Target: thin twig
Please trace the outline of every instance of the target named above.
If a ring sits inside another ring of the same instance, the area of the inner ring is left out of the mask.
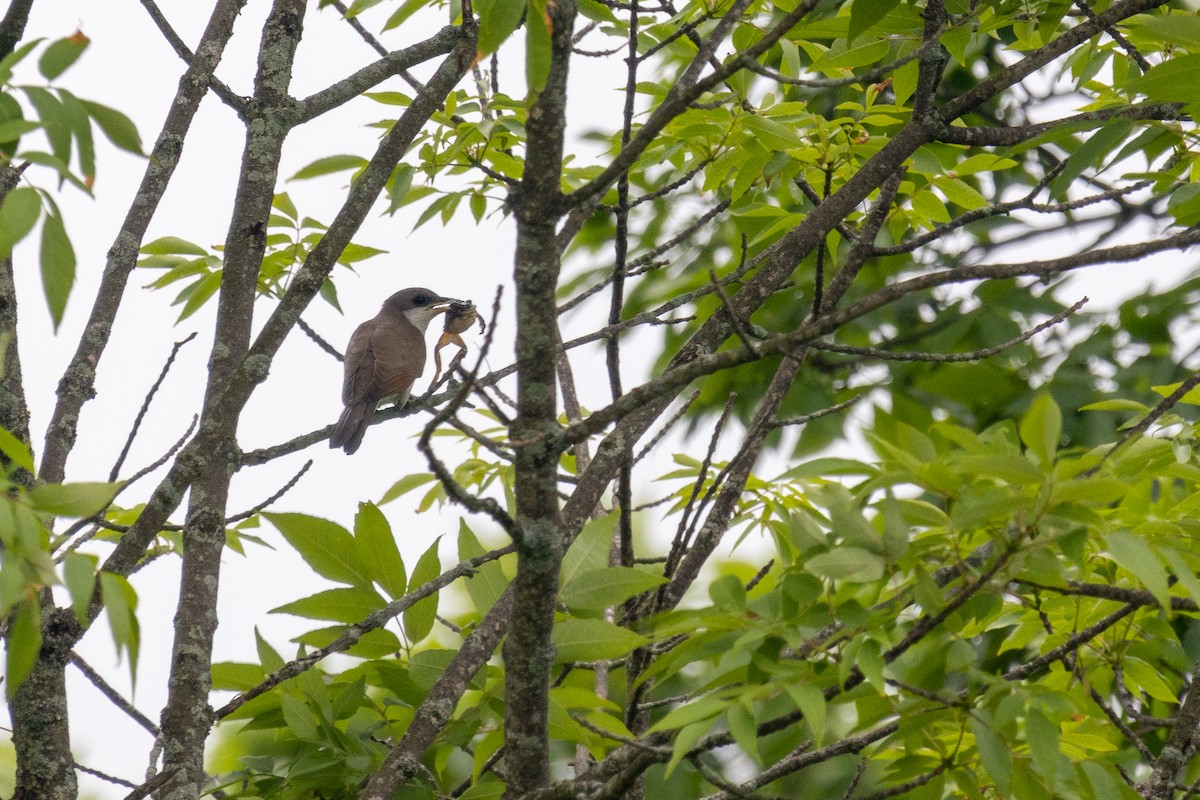
[[[194,332],[185,338],[175,343],[156,380],[148,392],[131,428],[126,441],[115,463],[110,471],[108,482],[116,482],[122,466],[130,450],[152,401],[168,374],[178,353],[182,347],[196,337],[198,333]]]
[[[101,771],[84,765],[76,761],[74,764],[75,769],[79,771],[101,779],[107,782],[127,788],[132,789],[137,789],[139,785],[128,781],[108,774]]]
[[[153,0],[140,0],[150,17],[171,47],[184,62],[190,66],[194,59],[194,54],[181,39],[157,6]],[[247,112],[248,99],[237,94],[212,73],[208,77],[209,86],[218,97],[244,120]]]
[[[115,526],[106,522],[105,515],[112,504],[111,500],[109,505],[92,516],[75,522],[61,534],[49,552],[53,553],[63,543],[69,540],[71,536],[90,524],[96,527],[74,542],[55,558],[55,563],[62,563],[66,556],[75,551],[82,545],[93,538],[102,529],[117,530],[122,531],[127,530],[127,526]],[[189,427],[176,443],[162,457],[133,475],[132,477],[122,482],[112,500],[137,480],[163,465],[181,449],[190,437],[198,422],[198,415],[194,415]]]
[[[843,795],[843,800],[849,800],[858,786],[866,770],[868,763],[868,759],[864,757],[859,759],[854,775],[850,783],[847,787]]]
[[[720,300],[723,308],[730,321],[730,323],[739,339],[750,355],[755,358],[760,356],[745,327],[744,321],[737,316],[724,289],[720,284],[714,269],[709,269],[710,284]]]
[[[700,390],[698,389],[692,392],[672,415],[651,438],[643,448],[633,457],[633,463],[638,463],[651,453],[655,451],[658,445],[674,424],[684,417],[700,395]]]
[[[323,350],[339,362],[344,362],[344,355],[313,330],[303,319],[297,319],[297,326],[315,343]]]
[[[431,441],[434,430],[453,415],[469,395],[478,373],[490,348],[496,325],[491,325],[486,331],[480,354],[472,371],[453,397],[426,425],[418,442],[418,448],[425,456],[431,471],[436,475],[449,496],[470,511],[484,514],[490,517],[515,539],[518,533],[516,521],[492,498],[472,495],[462,487],[433,451]],[[498,319],[503,286],[497,288],[492,311],[492,319]]]
[[[73,650],[70,654],[70,662],[106,697],[116,706],[153,736],[158,737],[161,733],[157,725],[123,697],[109,684],[85,661]]]
[[[141,800],[160,788],[178,772],[178,767],[167,769],[148,780],[125,797],[124,800]]]
[[[310,458],[300,469],[284,486],[265,500],[252,508],[229,517],[224,521],[227,525],[253,516],[261,512],[277,501],[296,485],[305,473],[310,469],[314,462]]]
[[[1083,473],[1083,477],[1090,477],[1096,474],[1106,460],[1128,443],[1144,434],[1155,421],[1177,404],[1194,388],[1200,384],[1200,371],[1184,381],[1168,396],[1161,401],[1140,421],[1134,426],[1127,430],[1117,442],[1103,454],[1095,466]]]
[[[341,13],[344,20],[363,40],[369,46],[380,56],[387,56],[389,52],[387,48],[380,43],[376,37],[372,34],[354,17],[347,16],[349,8],[340,0],[332,0],[329,4]],[[412,88],[419,92],[424,90],[425,85],[406,70],[401,70],[399,74]]]
[[[929,772],[896,786],[867,795],[860,796],[854,800],[885,800],[905,794],[928,783],[951,767],[951,763],[943,762]]]
[[[281,683],[309,669],[330,655],[343,652],[360,640],[365,633],[382,627],[405,610],[421,600],[432,595],[460,577],[473,575],[479,566],[496,560],[515,551],[515,545],[510,545],[459,563],[432,580],[394,600],[385,607],[371,613],[360,622],[349,626],[331,643],[285,665],[254,687],[239,694],[213,714],[216,719],[223,719],[251,700],[265,693]]]
[[[1027,341],[1047,329],[1062,322],[1081,308],[1089,299],[1085,296],[1069,308],[1059,313],[1042,323],[1012,339],[994,346],[973,351],[961,353],[898,352],[872,347],[857,347],[819,340],[810,341],[807,346],[817,350],[852,355],[856,355],[890,361],[950,363],[982,360],[1002,352]]]
[[[771,424],[775,427],[782,427],[807,424],[812,421],[846,409],[856,404],[869,394],[864,393],[828,407],[806,414],[782,420],[776,420]]]
[[[1151,69],[1151,65],[1134,45],[1129,42],[1114,26],[1107,26],[1105,31],[1130,57],[1138,66],[1140,70],[1144,73]],[[1087,0],[1075,0],[1075,5],[1091,20],[1095,21],[1096,15]]]

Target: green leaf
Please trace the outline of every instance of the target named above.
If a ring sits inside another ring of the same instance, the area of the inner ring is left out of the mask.
[[[1160,16],[1147,14],[1137,16],[1122,23],[1163,43],[1180,45],[1192,52],[1200,52],[1200,18],[1193,12],[1181,11]]]
[[[380,249],[352,243],[346,245],[342,252],[338,258],[338,263],[348,265],[386,253],[387,251]]]
[[[815,743],[820,746],[824,738],[827,708],[824,693],[815,686],[808,684],[799,684],[787,683],[785,688],[797,708],[804,716]]]
[[[81,100],[92,120],[97,125],[108,140],[118,148],[137,155],[144,155],[140,136],[134,124],[129,118],[119,111],[91,101]]]
[[[356,17],[364,11],[369,9],[379,4],[383,0],[354,0],[346,11],[345,16],[346,19],[351,19]]]
[[[1200,581],[1181,555],[1173,549],[1166,547],[1161,547],[1159,553],[1170,568],[1178,580],[1194,601],[1200,604]]]
[[[217,690],[241,692],[253,688],[262,682],[268,676],[263,668],[257,664],[233,662],[218,662],[211,665],[212,690]]]
[[[934,183],[951,202],[967,210],[972,210],[986,207],[990,204],[987,199],[975,189],[960,179],[941,178]]]
[[[469,203],[469,207],[473,217],[477,224],[481,222],[483,217],[486,212],[487,204],[487,197],[481,193],[474,193],[470,196]]]
[[[217,270],[208,273],[187,288],[175,302],[179,302],[180,298],[186,300],[178,318],[177,323],[185,320],[201,308],[219,289],[221,281],[221,271]]]
[[[18,605],[12,617],[6,644],[6,659],[5,682],[6,696],[11,700],[17,690],[30,673],[37,661],[42,641],[40,606],[36,599],[27,599]]]
[[[1127,678],[1131,684],[1131,688],[1139,689],[1150,697],[1172,705],[1180,702],[1180,698],[1177,692],[1171,688],[1152,665],[1137,658],[1128,657],[1122,660],[1122,667]]]
[[[349,170],[361,170],[368,162],[366,158],[354,155],[336,155],[318,159],[305,166],[292,176],[291,180],[303,180]]]
[[[10,153],[15,147],[15,142],[23,135],[41,127],[39,123],[22,119],[9,119],[0,122],[0,142],[13,145],[10,147],[6,147],[5,150]]]
[[[107,507],[112,501],[120,485],[111,483],[90,482],[92,483],[41,484],[34,486],[29,492],[29,498],[34,507],[55,516],[76,517],[89,517]]]
[[[551,40],[552,22],[547,12],[548,0],[529,0],[526,15],[526,82],[531,96],[537,96],[545,86],[549,76],[552,53]]]
[[[885,564],[882,558],[875,553],[859,547],[846,546],[810,557],[804,562],[804,568],[817,576],[854,583],[869,583],[881,579],[884,573]]]
[[[1021,440],[1038,458],[1044,466],[1053,463],[1062,434],[1062,415],[1057,405],[1049,394],[1041,393],[1034,399],[1019,425],[1019,432]]]
[[[568,608],[594,610],[617,606],[629,599],[667,583],[665,579],[642,570],[630,567],[614,566],[588,571],[574,576],[561,592],[561,600]]]
[[[280,710],[289,731],[299,739],[314,742],[320,742],[321,740],[315,714],[308,704],[296,697],[288,694],[280,694]]]
[[[1162,608],[1170,609],[1169,585],[1167,572],[1152,549],[1142,540],[1126,533],[1111,533],[1104,537],[1110,557],[1121,567],[1134,575],[1153,595]]]
[[[1110,121],[1096,131],[1081,145],[1072,147],[1072,151],[1059,174],[1050,184],[1051,192],[1058,196],[1062,196],[1078,177],[1088,168],[1100,164],[1108,154],[1124,141],[1133,127],[1133,122],[1129,120],[1116,119]]]
[[[136,686],[136,674],[140,645],[140,628],[136,615],[136,611],[138,598],[133,588],[123,576],[101,571],[99,575],[101,595],[110,629],[119,655],[122,651],[128,655],[131,679]]]
[[[0,426],[0,452],[16,466],[31,473],[35,472],[32,454],[28,446],[7,430]]]
[[[852,42],[862,33],[884,19],[891,10],[898,4],[899,0],[856,0],[851,7],[849,29],[847,40]]]
[[[12,78],[12,68],[23,59],[37,46],[45,40],[42,36],[31,40],[23,44],[11,53],[0,60],[0,83],[6,83]]]
[[[709,586],[709,594],[716,608],[728,612],[740,614],[745,613],[747,605],[746,590],[741,580],[733,575],[726,575],[713,581]]]
[[[63,579],[71,599],[72,607],[79,622],[86,624],[88,620],[88,609],[94,593],[97,580],[96,566],[98,560],[93,556],[77,553],[68,553],[63,561]]]
[[[406,609],[403,613],[404,630],[410,644],[418,643],[427,637],[432,630],[438,611],[439,593],[435,592]],[[437,577],[442,572],[438,552],[441,537],[438,537],[420,558],[410,577],[408,591],[411,592]]]
[[[1081,411],[1091,410],[1106,411],[1125,411],[1137,413],[1145,413],[1151,409],[1144,404],[1133,400],[1123,399],[1110,399],[1087,404],[1080,407]]]
[[[1170,101],[1188,103],[1194,103],[1198,100],[1196,88],[1200,83],[1200,54],[1174,55],[1168,60],[1153,66],[1139,78],[1132,81],[1129,85],[1129,90],[1135,93],[1144,95],[1155,101]]]
[[[1179,400],[1180,403],[1192,405],[1200,405],[1200,386],[1191,389],[1182,396]],[[1153,391],[1164,397],[1170,396],[1182,386],[1182,381],[1167,385],[1156,385],[1151,387]]]
[[[138,251],[143,254],[154,255],[171,255],[175,254],[201,256],[207,256],[209,251],[193,243],[177,237],[170,236],[159,238],[145,244]]]
[[[44,292],[56,332],[62,321],[67,301],[74,283],[76,271],[76,258],[74,250],[61,219],[57,214],[47,213],[43,223],[40,256],[40,263]]]
[[[926,188],[911,197],[912,209],[933,222],[945,223],[950,221],[950,214],[942,200]]]
[[[386,504],[419,487],[435,480],[435,476],[431,473],[414,473],[405,476],[392,485],[384,494],[377,504],[381,505]]]
[[[557,650],[557,658],[560,662],[609,660],[619,658],[637,648],[648,644],[650,640],[638,634],[605,621],[590,619],[566,619],[555,624],[551,639]]]
[[[371,503],[360,503],[355,520],[354,541],[358,559],[372,579],[393,599],[401,597],[407,589],[407,573],[389,523],[377,506]]]
[[[255,635],[256,649],[259,657],[260,663],[264,673],[272,673],[282,669],[285,665],[285,661],[280,655],[267,641],[261,634],[256,625],[255,630]]]
[[[335,309],[342,314],[342,309],[339,302],[335,284],[331,279],[327,278],[323,281],[319,292],[321,297]]]
[[[1013,764],[1010,750],[1005,744],[990,728],[987,723],[972,715],[970,719],[970,726],[974,735],[977,750],[984,767],[1000,791],[1000,796],[1008,796],[1012,778]]]
[[[681,728],[698,723],[709,722],[727,710],[732,704],[731,700],[710,695],[706,696],[673,709],[649,729],[650,733]]]
[[[36,110],[50,144],[52,154],[65,164],[69,164],[71,160],[72,131],[68,117],[59,100],[48,90],[38,87],[21,87]]]
[[[474,575],[465,579],[466,586],[476,611],[481,617],[488,612],[503,593],[509,582],[500,564],[495,560],[478,566]],[[484,555],[487,551],[470,529],[465,520],[460,518],[460,524],[458,538],[458,557],[461,562]]]
[[[672,747],[672,755],[665,768],[664,777],[669,777],[680,762],[708,730],[712,724],[708,722],[699,722],[685,727],[679,731],[674,740]]]
[[[382,29],[385,32],[398,27],[404,23],[410,16],[429,2],[429,0],[406,0],[388,19],[385,23]]]
[[[288,193],[284,192],[275,195],[272,203],[272,207],[280,212],[294,222],[299,219],[299,213]]]
[[[41,214],[42,206],[36,190],[25,185],[8,192],[0,206],[0,258],[8,257],[14,246],[26,236],[33,228]]]
[[[886,56],[890,49],[890,42],[886,40],[877,40],[859,45],[840,51],[831,49],[813,62],[810,68],[830,74],[835,74],[841,70],[849,70],[875,63]]]
[[[742,127],[751,132],[757,140],[769,150],[773,151],[782,150],[803,146],[804,142],[794,128],[776,120],[751,114],[739,117]]]
[[[560,572],[560,588],[565,593],[578,575],[605,568],[609,563],[609,557],[613,544],[613,537],[615,522],[615,512],[610,512],[605,515],[588,520],[563,557]]]
[[[479,29],[477,43],[477,61],[496,51],[499,47],[519,26],[526,9],[526,0],[476,0],[474,8],[479,20]]]
[[[1025,732],[1034,764],[1046,779],[1049,785],[1053,784],[1057,775],[1060,756],[1060,743],[1058,726],[1050,722],[1040,710],[1032,708],[1027,711]]]
[[[269,613],[284,613],[312,619],[325,620],[352,624],[360,622],[373,612],[385,607],[386,601],[372,588],[355,588],[330,589],[283,605],[272,609]]]
[[[372,576],[359,555],[352,535],[342,527],[330,521],[298,513],[263,513],[265,517],[276,527],[288,542],[316,572],[327,579],[365,589],[369,588],[372,582]]]
[[[857,651],[855,662],[868,681],[882,694],[886,689],[883,673],[885,665],[881,648],[878,642],[872,639],[864,639]]]
[[[54,41],[43,52],[39,59],[38,66],[39,71],[46,80],[51,81],[58,77],[75,62],[89,45],[91,40],[78,30],[74,35]]]
[[[64,89],[58,89],[57,91],[64,115],[64,120],[69,127],[76,143],[80,168],[90,192],[90,187],[94,180],[96,169],[94,143],[90,121],[86,110],[81,101],[70,92]]]
[[[758,748],[757,718],[749,702],[745,701],[731,705],[726,714],[727,726],[736,743],[757,765],[763,765],[763,758]]]

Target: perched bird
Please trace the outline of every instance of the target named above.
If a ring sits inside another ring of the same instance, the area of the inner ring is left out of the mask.
[[[422,373],[426,359],[425,331],[431,319],[461,301],[442,297],[427,289],[414,287],[397,292],[385,301],[378,315],[360,325],[352,335],[345,354],[344,367],[345,371],[342,398],[345,408],[330,439],[330,447],[344,449],[347,454],[353,454],[360,445],[373,413],[381,403],[392,401],[401,406],[407,402],[414,382]]]

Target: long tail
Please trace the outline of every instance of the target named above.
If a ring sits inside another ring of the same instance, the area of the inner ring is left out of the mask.
[[[359,448],[370,421],[369,409],[367,404],[360,403],[346,407],[339,420],[329,441],[331,448],[341,448],[348,454],[353,454]]]

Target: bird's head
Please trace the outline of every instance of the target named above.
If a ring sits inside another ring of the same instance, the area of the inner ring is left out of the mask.
[[[417,287],[413,287],[396,292],[385,301],[383,308],[385,312],[402,316],[423,332],[434,317],[446,311],[452,304],[462,302],[451,298],[445,298],[428,289]]]

